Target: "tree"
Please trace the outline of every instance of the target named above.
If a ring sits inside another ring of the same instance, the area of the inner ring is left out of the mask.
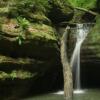
[[[65,100],[72,100],[73,96],[73,85],[72,74],[72,70],[70,65],[68,61],[67,52],[67,44],[66,46],[67,42],[68,38],[67,40],[68,34],[68,27],[67,27],[61,39],[61,60],[63,67],[64,81],[64,90]]]

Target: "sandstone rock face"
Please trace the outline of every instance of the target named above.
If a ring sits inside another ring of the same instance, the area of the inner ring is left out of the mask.
[[[74,12],[73,8],[70,7],[70,2],[69,4],[68,0],[61,0],[63,1],[57,0],[51,0],[50,2],[51,8],[49,14],[49,18],[51,19],[52,23],[56,24],[57,25],[61,23],[62,22],[68,21],[72,20],[72,19]]]
[[[57,86],[56,83],[57,81],[59,85],[61,83],[58,78],[59,75],[62,76],[62,71],[60,60],[60,54],[59,49],[58,40],[53,28],[50,26],[43,24],[33,23],[35,24],[30,24],[27,30],[23,31],[21,27],[17,25],[19,24],[18,23],[16,19],[9,19],[5,18],[7,19],[2,23],[1,22],[0,37],[0,86],[2,87],[1,90],[2,91],[8,86],[11,90],[10,92],[6,91],[2,92],[5,93],[5,92],[8,93],[4,96],[7,97],[8,94],[8,97],[12,95],[19,97],[24,95],[30,93],[29,91],[33,91],[33,93],[38,93],[42,91],[46,91],[51,90],[55,88],[58,88],[58,84]],[[14,92],[16,88],[16,92],[13,94],[13,90]],[[20,32],[21,34],[21,39],[20,36]],[[2,97],[2,93],[0,96]],[[15,27],[18,26],[18,28]],[[14,87],[12,86],[13,84],[14,86]]]
[[[0,3],[0,13],[0,94],[0,99],[4,100],[5,99],[14,100],[19,97],[28,94],[30,94],[30,91],[35,94],[35,93],[39,93],[44,91],[48,91],[59,87],[57,86],[61,83],[58,78],[59,75],[62,76],[62,70],[60,60],[60,55],[58,42],[58,38],[53,27],[49,25],[51,25],[51,24],[50,20],[45,16],[45,14],[38,12],[36,13],[30,12],[25,15],[22,16],[17,14],[20,14],[15,10],[11,9],[15,7],[11,6],[12,8],[9,8],[8,3],[4,1],[3,1],[1,2]],[[9,90],[10,89],[12,91],[6,91],[7,89]],[[15,16],[10,16],[14,14],[16,14]]]
[[[58,49],[57,44],[57,39],[53,30],[51,27],[43,24],[42,25],[40,24],[35,24],[29,27],[27,31],[22,33],[22,37],[23,39],[21,41],[23,43],[20,45],[18,44],[19,38],[21,32],[20,28],[14,28],[19,24],[15,21],[17,20],[9,20],[9,22],[6,22],[1,25],[2,29],[1,27],[1,34],[0,45],[1,49],[0,47],[0,52],[2,52],[4,54],[12,56],[16,56],[17,58],[17,56],[36,57],[37,55],[37,58],[49,58],[49,56],[57,55],[54,52]]]
[[[82,77],[82,83],[84,84],[83,87],[89,87],[87,86],[92,87],[97,87],[95,86],[99,87],[100,79],[98,78],[97,78],[100,72],[99,73],[100,67],[100,41],[99,43],[100,39],[100,34],[99,36],[100,32],[100,26],[99,22],[100,24],[99,15],[96,20],[96,23],[89,33],[87,37],[82,46],[81,53],[81,63],[82,71],[81,69],[82,75],[81,73]]]
[[[100,24],[99,18],[100,20],[100,14],[99,7],[98,5],[100,4],[98,0],[88,0],[87,2],[84,0],[80,1],[76,0],[67,0],[70,4],[67,5],[70,6],[74,9],[74,13],[72,17],[69,17],[72,19],[67,20],[67,16],[65,20],[67,21],[62,20],[60,25],[56,26],[57,31],[62,35],[66,26],[70,26],[72,28],[75,28],[76,24],[85,23],[93,23],[95,24],[94,27],[91,28],[91,30],[88,35],[86,39],[82,45],[81,52],[81,75],[82,79],[81,81],[83,82],[81,82],[84,88],[88,87],[89,85],[89,87],[98,86],[100,87],[99,85],[100,83],[100,79],[98,78],[96,77],[98,77],[100,72],[99,73],[100,67],[99,68],[100,64],[100,45],[99,47],[100,43],[100,37],[99,32],[100,34],[100,28],[99,30],[100,25],[99,22]],[[71,57],[73,49],[74,51],[75,43],[76,41],[74,37],[75,37],[76,30],[75,32],[73,31],[73,32],[69,32],[69,36],[67,45],[68,47],[68,51],[67,49],[69,60]],[[90,13],[91,11],[95,13],[97,14]],[[88,3],[89,1],[89,5]],[[72,30],[74,29],[70,30],[72,31]],[[62,22],[64,23],[61,23]]]

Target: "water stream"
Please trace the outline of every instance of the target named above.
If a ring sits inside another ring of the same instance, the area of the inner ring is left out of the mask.
[[[89,31],[89,25],[87,24],[77,24],[76,29],[76,45],[72,55],[71,61],[71,65],[73,70],[74,84],[74,87],[77,91],[74,92],[76,93],[82,92],[81,89],[80,74],[80,52],[81,46],[87,35]]]

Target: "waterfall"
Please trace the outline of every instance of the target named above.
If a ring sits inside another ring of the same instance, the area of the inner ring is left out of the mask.
[[[77,24],[76,29],[76,40],[77,38],[75,48],[73,53],[72,56],[71,60],[71,64],[73,71],[74,81],[75,79],[74,83],[74,86],[76,90],[81,90],[80,74],[80,52],[81,46],[87,35],[89,31],[89,25],[87,24]]]
[[[76,41],[75,46],[71,59],[70,64],[73,70],[73,74],[75,82],[74,83],[75,90],[74,93],[82,93],[85,91],[81,90],[80,74],[80,52],[81,46],[83,42],[87,36],[90,30],[90,28],[95,24],[93,23],[85,23],[83,24],[76,24],[76,27],[75,28],[71,28],[70,26],[70,33],[71,31],[74,35],[75,33]],[[64,94],[64,91],[62,90],[60,90],[55,93],[52,94],[56,94],[60,95]]]

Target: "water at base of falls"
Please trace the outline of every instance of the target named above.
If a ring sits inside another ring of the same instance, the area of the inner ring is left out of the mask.
[[[86,92],[86,90],[82,90],[76,89],[78,90],[74,90],[73,93],[74,94],[82,94]],[[62,91],[58,91],[52,94],[63,95],[64,95],[64,91],[60,90]]]
[[[85,90],[85,92],[80,94],[74,94],[73,96],[73,100],[100,100],[100,90],[96,89],[97,90],[92,89],[91,91],[91,89],[87,90],[89,89]],[[50,93],[49,94],[45,94],[37,96],[27,97],[29,98],[19,99],[22,100],[65,100],[64,97],[63,93],[62,95]],[[7,100],[9,99],[4,99]]]
[[[79,89],[73,91],[74,94],[81,94],[85,93],[85,90],[80,90],[82,89],[78,90]]]
[[[62,90],[52,93],[54,94],[63,95],[64,93],[64,91]]]

